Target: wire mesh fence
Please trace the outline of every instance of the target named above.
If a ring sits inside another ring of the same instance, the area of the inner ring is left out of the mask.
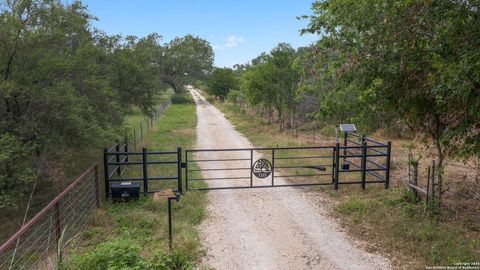
[[[141,147],[141,143],[144,139],[149,130],[154,127],[155,120],[157,120],[171,104],[171,99],[167,99],[163,102],[158,106],[157,106],[151,116],[152,117],[146,117],[142,120],[132,125],[128,133],[126,140],[131,143],[133,150],[137,150],[138,147]]]
[[[99,207],[98,172],[98,165],[94,164],[79,176],[44,208],[25,224],[0,247],[0,269],[51,269],[56,268],[62,263],[62,254],[66,249],[76,245],[84,228],[86,227],[89,216],[95,207]]]

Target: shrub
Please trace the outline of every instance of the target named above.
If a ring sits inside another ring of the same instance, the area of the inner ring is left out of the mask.
[[[193,104],[194,102],[193,98],[190,95],[186,94],[174,94],[171,98],[172,104]]]

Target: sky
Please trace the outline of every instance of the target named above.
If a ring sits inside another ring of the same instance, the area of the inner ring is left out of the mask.
[[[215,51],[215,65],[221,67],[231,67],[235,64],[244,64],[264,52],[268,52],[280,42],[288,42],[295,48],[307,45],[319,38],[313,35],[300,35],[299,30],[308,24],[308,20],[297,20],[296,16],[311,15],[311,0],[177,0],[83,0],[90,13],[99,19],[91,24],[109,34],[133,35],[143,37],[154,31],[163,37],[163,42],[167,42],[177,36],[192,34],[208,40]]]

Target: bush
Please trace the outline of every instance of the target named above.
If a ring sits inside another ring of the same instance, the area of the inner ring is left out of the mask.
[[[194,102],[193,98],[190,95],[186,94],[174,94],[171,98],[172,104],[193,104]]]
[[[334,137],[336,132],[335,131],[335,125],[324,125],[320,130],[320,134],[324,136],[330,137]]]

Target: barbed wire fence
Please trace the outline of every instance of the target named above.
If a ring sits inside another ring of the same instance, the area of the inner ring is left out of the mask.
[[[26,223],[4,243],[0,247],[0,269],[51,269],[55,268],[62,263],[62,255],[65,250],[78,244],[81,234],[87,224],[90,215],[93,210],[100,205],[98,185],[98,165],[94,164],[85,171],[79,176],[64,190],[45,207]]]

